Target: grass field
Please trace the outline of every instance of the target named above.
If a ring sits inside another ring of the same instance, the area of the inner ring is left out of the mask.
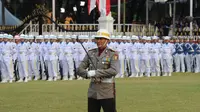
[[[117,94],[117,108],[118,112],[200,112],[200,74],[181,73],[177,74],[177,73],[170,77],[164,77],[142,78],[130,78],[118,79],[116,80]],[[75,80],[73,81],[61,81],[53,82],[39,81],[35,81],[24,83],[0,84],[0,112],[87,112],[87,90],[89,82],[88,80],[84,80],[80,81]]]

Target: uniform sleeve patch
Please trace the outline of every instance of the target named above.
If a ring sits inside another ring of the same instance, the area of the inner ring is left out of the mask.
[[[115,53],[114,56],[114,60],[118,60],[118,56],[119,58],[118,54]]]

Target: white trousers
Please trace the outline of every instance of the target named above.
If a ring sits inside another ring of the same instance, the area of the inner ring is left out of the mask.
[[[130,58],[131,70],[132,74],[135,74],[139,73],[139,62],[138,58],[132,58],[131,60]]]
[[[187,70],[187,72],[192,72],[193,68],[193,60],[194,62],[193,58],[194,59],[193,55],[191,55],[187,54],[185,57],[186,66]]]
[[[150,75],[150,60],[148,59],[140,59],[139,64],[140,72],[141,74],[146,73],[147,76]]]
[[[58,73],[57,75],[58,71],[58,60],[49,60],[48,63],[48,73],[50,78],[57,77]]]
[[[38,78],[39,76],[38,64],[37,66],[38,62],[36,59],[32,59],[34,60],[28,60],[28,69],[29,77],[33,77],[34,76]]]
[[[45,77],[45,67],[44,58],[41,56],[39,56],[38,65],[38,70],[42,71],[41,72],[42,78]],[[40,69],[40,67],[41,67],[41,68]]]
[[[13,80],[14,74],[14,67],[13,62],[11,57],[10,59],[2,60],[1,63],[1,70],[2,80]]]
[[[172,71],[172,59],[168,58],[169,59],[165,59],[161,58],[161,60],[162,72],[167,73],[171,73]]]
[[[119,59],[120,65],[119,76],[123,76],[122,75],[124,76],[126,72],[126,60],[124,59]]]
[[[159,57],[155,58],[151,58],[150,61],[150,69],[152,73],[160,73],[160,61]]]
[[[25,77],[26,79],[28,76],[28,61],[26,60],[22,60],[24,61],[18,61],[17,64],[19,74],[19,78],[22,79]]]
[[[196,54],[195,57],[195,63],[194,61],[195,65],[195,66],[194,70],[195,68],[194,72],[196,73],[199,73],[200,71],[200,54]]]
[[[175,71],[176,72],[185,72],[185,67],[184,58],[185,58],[184,54],[175,54],[174,57]]]
[[[65,59],[63,60],[61,60],[61,64],[63,76],[68,76],[69,74],[70,77],[74,77],[74,63],[72,59],[67,59],[69,60]]]

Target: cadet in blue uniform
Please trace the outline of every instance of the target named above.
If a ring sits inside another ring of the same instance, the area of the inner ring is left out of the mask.
[[[186,44],[185,42],[185,53],[186,57],[185,55],[186,68],[187,70],[185,71],[190,72],[194,71],[193,70],[193,66],[194,56],[194,45],[193,40],[191,37],[189,42],[188,40]]]
[[[200,71],[200,36],[197,40],[197,43],[193,46],[195,46],[194,50],[195,48],[195,51],[194,60],[195,58],[194,62],[195,66],[194,67],[194,71],[195,73],[199,73]]]
[[[183,40],[180,38],[179,42],[178,39],[176,44],[175,42],[175,52],[173,53],[175,68],[175,72],[185,72],[185,68],[184,59],[185,55],[184,52],[184,47]]]

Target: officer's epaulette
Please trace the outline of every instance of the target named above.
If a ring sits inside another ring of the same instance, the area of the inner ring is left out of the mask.
[[[110,48],[108,49],[112,51],[112,52],[116,52],[114,49]]]
[[[93,48],[91,49],[87,50],[89,51],[93,51],[99,49],[97,48]]]

